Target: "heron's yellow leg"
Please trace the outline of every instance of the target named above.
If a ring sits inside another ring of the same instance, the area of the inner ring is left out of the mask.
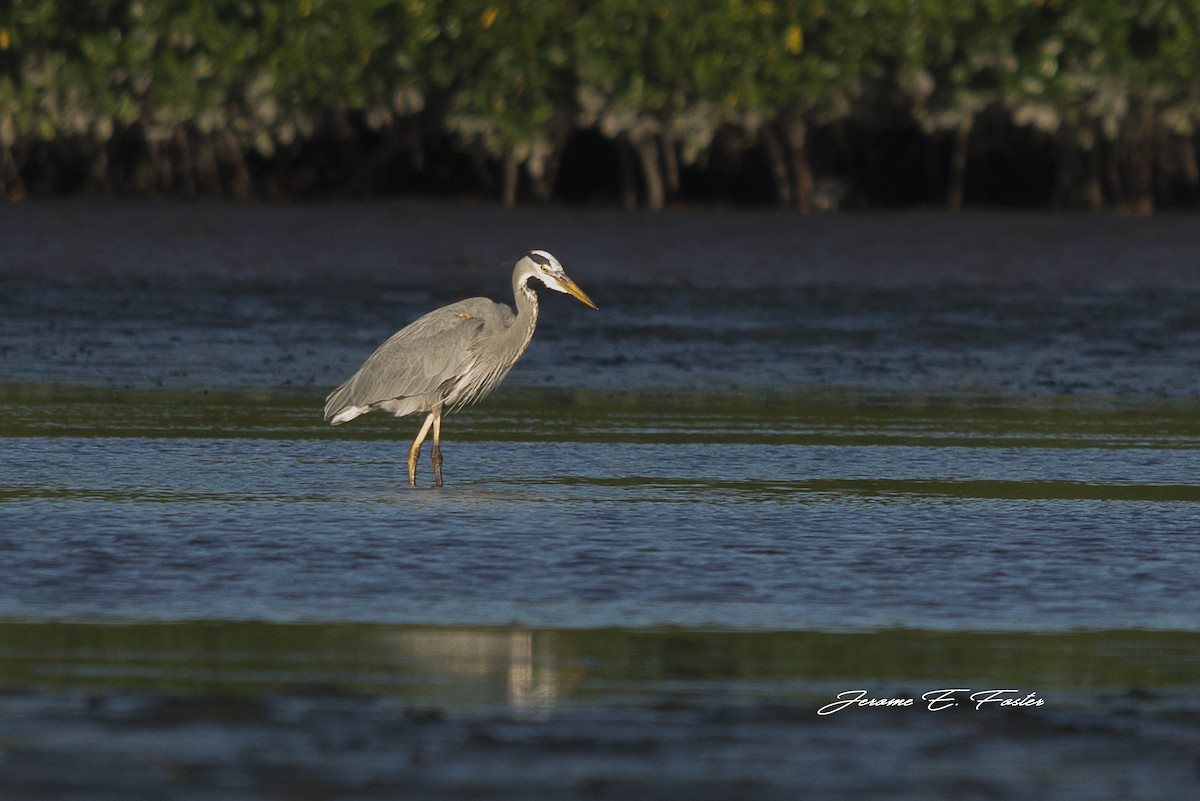
[[[434,413],[431,412],[426,418],[413,443],[409,451],[407,463],[408,471],[408,480],[409,486],[416,486],[415,478],[417,461],[422,444],[434,422]]]
[[[442,466],[443,460],[440,448],[441,408],[440,406],[431,411],[432,422],[433,440],[431,452],[431,456],[433,465],[435,486],[442,486]]]

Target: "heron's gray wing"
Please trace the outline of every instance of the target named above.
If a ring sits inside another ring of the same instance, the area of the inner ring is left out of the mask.
[[[508,309],[485,298],[473,298],[430,312],[394,334],[377,349],[354,375],[326,398],[325,419],[331,419],[350,409],[360,409],[358,415],[384,404],[386,409],[399,416],[429,409],[445,399],[447,391],[471,366],[478,350],[478,344],[488,328],[504,317],[500,311]]]

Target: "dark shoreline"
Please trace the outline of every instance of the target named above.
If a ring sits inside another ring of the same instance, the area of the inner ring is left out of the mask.
[[[52,277],[157,276],[291,281],[353,279],[381,282],[447,280],[473,283],[504,271],[521,254],[536,247],[553,251],[588,283],[790,286],[847,283],[881,286],[974,283],[1039,286],[1053,289],[1200,285],[1200,226],[1195,215],[1179,213],[1140,218],[1120,215],[916,211],[804,216],[785,211],[715,208],[633,212],[593,207],[504,208],[496,204],[402,200],[278,205],[261,203],[45,201],[8,204],[0,215],[0,274]]]

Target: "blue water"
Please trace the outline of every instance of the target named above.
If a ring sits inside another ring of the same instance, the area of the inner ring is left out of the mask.
[[[377,252],[379,233],[357,255],[395,263],[388,274],[345,265],[336,252],[347,209],[312,209],[306,219],[329,239],[326,249],[290,253],[286,271],[241,263],[251,241],[277,254],[276,229],[214,210],[180,208],[175,227],[156,232],[157,251],[113,238],[93,268],[65,245],[61,269],[20,272],[37,251],[10,253],[0,325],[11,421],[25,426],[4,445],[1,616],[321,620],[595,626],[668,624],[815,630],[891,626],[1039,630],[1085,627],[1193,628],[1200,617],[1200,524],[1200,431],[1186,423],[1200,405],[1200,277],[1171,223],[1066,219],[1038,257],[1016,262],[1031,217],[966,219],[994,254],[992,275],[960,252],[932,249],[923,275],[912,266],[930,243],[965,236],[961,218],[865,218],[809,227],[805,251],[779,255],[796,233],[775,215],[627,216],[556,219],[571,235],[559,252],[601,310],[546,291],[536,340],[499,395],[446,423],[447,487],[412,493],[402,487],[402,453],[416,421],[363,420],[331,430],[320,421],[321,401],[391,331],[431,307],[475,291],[506,297],[508,266],[482,263],[466,241],[440,258]],[[925,228],[929,243],[900,238],[891,264],[846,242],[842,277],[806,273],[812,252],[849,226],[884,236]],[[681,262],[636,247],[651,219],[709,241]],[[433,232],[470,218],[510,237],[504,217],[434,206],[404,207]],[[181,248],[208,229],[226,231],[203,268],[183,258]],[[1082,237],[1109,239],[1109,261],[1070,262]],[[118,227],[168,210],[92,207]],[[614,263],[613,236],[630,248]],[[1152,238],[1159,248],[1127,255]]]
[[[1118,627],[1190,629],[1200,617],[1199,490],[1182,480],[1200,467],[1195,450],[670,444],[472,442],[447,444],[449,487],[411,490],[403,486],[402,443],[312,440],[64,438],[12,440],[6,456],[24,468],[8,482],[1,510],[5,581],[0,616],[42,618],[337,620],[537,626],[675,625],[827,630],[883,627],[1037,630]],[[1138,495],[1149,488],[1167,500]]]
[[[281,209],[83,205],[17,206],[0,230],[0,614],[0,795],[16,786],[38,798],[478,797],[493,798],[800,798],[805,790],[851,798],[1178,798],[1193,781],[1200,679],[1200,278],[1191,221],[985,215],[810,218],[727,212],[633,215],[555,210],[513,212],[416,204]],[[403,456],[417,423],[368,418],[332,430],[321,421],[322,399],[389,333],[431,307],[479,292],[504,298],[509,262],[529,247],[550,247],[602,309],[548,296],[532,348],[495,397],[445,422],[446,486],[435,489],[423,460],[417,489],[405,487]],[[1006,714],[814,714],[850,686],[891,694],[984,683],[1041,692],[1049,706]]]

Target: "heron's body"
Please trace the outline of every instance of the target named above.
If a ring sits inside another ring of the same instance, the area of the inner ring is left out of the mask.
[[[483,398],[499,384],[526,349],[537,325],[538,297],[527,281],[535,277],[548,287],[569,294],[595,309],[595,304],[569,279],[555,258],[544,251],[533,251],[518,262],[512,276],[516,310],[486,298],[472,298],[432,311],[391,336],[366,361],[355,374],[326,398],[325,419],[336,426],[378,409],[400,417],[423,412],[427,417],[408,455],[408,483],[415,486],[415,468],[421,445],[432,427],[433,435],[432,456],[435,484],[441,485],[440,427],[442,414]]]

